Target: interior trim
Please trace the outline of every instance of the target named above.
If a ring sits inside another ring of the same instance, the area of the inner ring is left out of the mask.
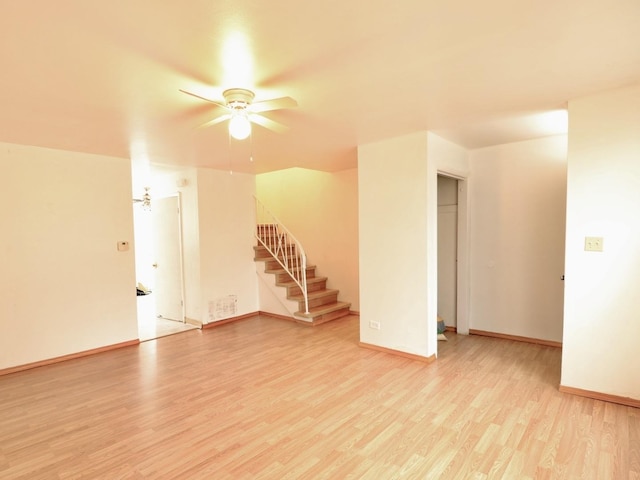
[[[433,355],[426,357],[401,351],[362,342],[358,342],[360,347],[383,352],[419,361],[426,363],[431,363],[437,358]]]
[[[277,319],[295,322],[297,322],[297,320],[293,317],[269,312],[259,311],[258,314],[260,315],[269,317]],[[302,322],[305,323],[311,323],[309,322]]]
[[[62,362],[73,359],[80,358],[108,351],[140,344],[140,340],[138,339],[128,341],[79,352],[43,360],[35,362],[2,369],[0,369],[0,376],[6,375],[17,372],[39,367]]]
[[[184,323],[195,326],[201,329],[202,329],[203,325],[203,324],[201,321],[194,319],[186,317],[185,316],[185,321]]]
[[[562,346],[562,342],[540,339],[528,337],[505,334],[473,329],[469,329],[469,334],[499,338],[530,343],[554,347],[561,348]]]
[[[614,395],[567,386],[560,385],[559,388],[560,392],[594,399],[628,406],[638,408],[640,408],[640,399],[635,399],[633,398]]]
[[[201,328],[204,329],[214,328],[223,325],[237,321],[256,316],[262,314],[261,312],[253,312],[237,316],[219,320],[204,324]]]

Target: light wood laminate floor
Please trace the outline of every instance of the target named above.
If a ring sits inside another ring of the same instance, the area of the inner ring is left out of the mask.
[[[558,392],[561,352],[556,348],[482,337],[469,337],[448,333],[450,342],[440,342],[439,360],[429,364],[358,347],[358,317],[348,317],[312,328],[266,317],[255,317],[207,330],[196,330],[148,341],[135,346],[0,377],[0,479],[410,479],[640,479],[640,410]]]

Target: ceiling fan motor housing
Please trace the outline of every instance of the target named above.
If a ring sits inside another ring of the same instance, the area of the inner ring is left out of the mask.
[[[229,108],[238,109],[246,109],[252,102],[255,96],[253,92],[249,90],[240,88],[231,88],[233,89],[228,89],[223,92],[223,96]]]

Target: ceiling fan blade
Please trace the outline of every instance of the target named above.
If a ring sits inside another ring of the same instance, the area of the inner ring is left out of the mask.
[[[250,114],[248,119],[252,122],[278,133],[286,133],[290,128],[286,126],[263,116],[255,114]]]
[[[198,128],[205,128],[222,122],[226,120],[231,118],[231,114],[227,114],[220,116],[213,119],[199,126]]]
[[[273,99],[257,102],[252,103],[249,107],[251,111],[256,113],[274,110],[297,107],[297,101],[290,97],[281,97]]]
[[[214,104],[218,106],[226,109],[227,107],[226,105],[210,99],[185,90],[180,89],[179,91],[186,94],[194,97]]]

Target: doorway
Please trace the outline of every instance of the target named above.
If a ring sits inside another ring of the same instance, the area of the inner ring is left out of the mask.
[[[438,239],[438,314],[449,329],[457,330],[457,292],[458,284],[457,280],[458,222],[458,179],[438,174],[438,219],[437,223]]]
[[[176,194],[171,196],[153,198],[150,209],[134,204],[134,226],[137,281],[143,289],[137,297],[138,333],[140,341],[148,340],[196,328],[195,326],[185,323],[184,308],[180,195]]]
[[[438,310],[447,326],[452,327],[460,334],[468,334],[470,321],[469,314],[469,251],[468,196],[469,181],[466,177],[444,171],[438,171],[437,179],[438,189],[438,237],[437,241],[438,267]],[[440,250],[444,245],[444,259],[440,260]],[[445,303],[445,313],[440,313],[441,302]],[[441,263],[446,272],[440,273]],[[442,234],[446,239],[439,239]],[[440,220],[444,222],[440,227]]]

